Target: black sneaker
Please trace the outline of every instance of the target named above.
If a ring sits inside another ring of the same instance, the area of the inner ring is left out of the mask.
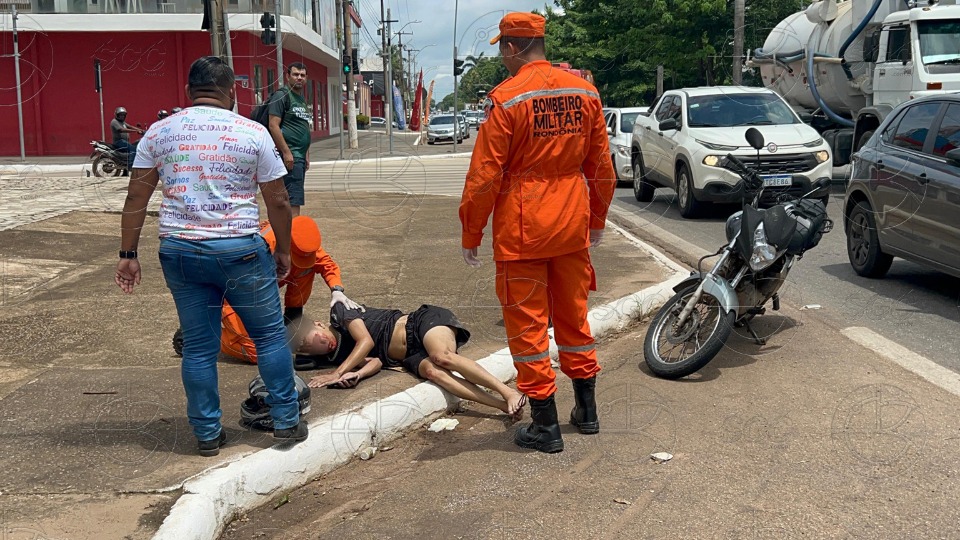
[[[203,441],[198,441],[198,447],[200,455],[206,457],[218,456],[220,450],[219,449],[225,445],[227,440],[225,432],[222,429],[220,435],[215,439]]]
[[[308,438],[308,427],[306,421],[300,420],[296,426],[284,429],[274,429],[274,439],[281,439],[285,441],[300,442]]]

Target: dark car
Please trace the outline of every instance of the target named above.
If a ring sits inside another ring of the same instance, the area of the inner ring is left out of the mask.
[[[901,257],[960,278],[960,94],[945,94],[908,101],[893,110],[866,144],[853,156],[851,179],[847,187],[844,210],[848,257],[855,271],[866,277],[882,277],[889,270],[894,257]]]

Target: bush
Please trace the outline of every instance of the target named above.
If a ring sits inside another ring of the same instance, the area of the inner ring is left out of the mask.
[[[370,117],[366,115],[360,114],[358,114],[356,118],[358,124],[369,124],[370,120]]]

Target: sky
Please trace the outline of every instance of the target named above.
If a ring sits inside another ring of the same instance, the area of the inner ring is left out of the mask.
[[[498,24],[503,15],[511,11],[528,11],[535,9],[544,12],[544,4],[553,7],[553,0],[437,0],[383,0],[384,10],[391,8],[390,18],[399,22],[392,23],[392,32],[411,32],[413,35],[401,35],[404,48],[412,47],[415,65],[424,69],[424,86],[428,86],[431,80],[435,81],[434,98],[438,101],[453,91],[453,81],[454,13],[457,6],[456,30],[458,53],[461,58],[467,54],[478,55],[482,52],[489,56],[495,56],[498,50],[496,45],[489,45],[489,40],[498,34]],[[354,6],[359,13],[363,23],[359,38],[361,58],[376,55],[380,46],[380,37],[377,33],[380,19],[380,0],[353,0]],[[398,42],[395,35],[392,43]]]

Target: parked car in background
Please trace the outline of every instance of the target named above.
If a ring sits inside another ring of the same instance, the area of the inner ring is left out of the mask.
[[[960,278],[960,94],[947,94],[916,99],[903,103],[893,110],[865,144],[852,158],[851,177],[847,186],[844,207],[844,219],[848,256],[853,269],[862,276],[878,278],[886,275],[895,257],[901,257]]]
[[[483,111],[468,111],[467,110],[465,114],[468,122],[468,125],[475,128],[479,128],[479,122],[483,115]]]
[[[632,166],[630,152],[632,129],[637,116],[648,111],[649,107],[630,107],[626,108],[607,108],[605,115],[610,150],[615,172],[619,182],[632,182]]]
[[[470,137],[470,124],[465,113],[461,112],[459,115],[460,119],[457,124],[461,126],[464,138],[469,139]]]
[[[734,154],[764,178],[764,203],[774,200],[781,194],[799,196],[808,192],[817,178],[832,178],[832,159],[828,144],[812,127],[804,123],[780,96],[767,88],[731,87],[680,88],[665,92],[646,115],[637,115],[631,138],[634,194],[638,201],[651,201],[657,186],[673,188],[676,192],[681,215],[686,218],[696,217],[709,202],[739,202],[742,195],[736,188],[741,178],[726,168],[725,155]],[[751,127],[758,128],[767,144],[759,153],[745,143],[745,133]],[[829,197],[829,186],[814,195],[825,200]]]
[[[428,137],[427,142],[431,145],[443,140],[449,140],[452,142],[455,138],[459,144],[463,139],[463,135],[461,131],[454,126],[454,115],[440,115],[431,118],[428,127]]]
[[[382,117],[370,117],[370,127],[386,127],[386,119]]]

